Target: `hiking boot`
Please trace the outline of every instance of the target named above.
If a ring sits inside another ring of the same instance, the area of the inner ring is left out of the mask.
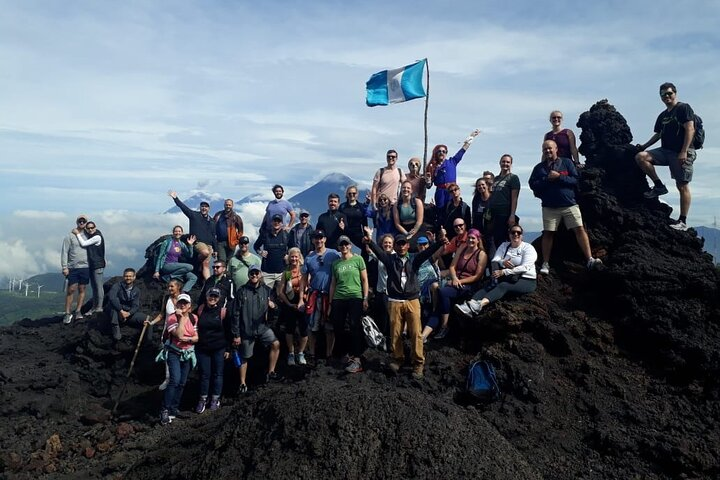
[[[349,373],[359,373],[363,371],[361,363],[359,359],[351,359],[345,368],[345,371]]]
[[[598,267],[603,263],[600,259],[591,257],[587,262],[586,266],[588,270],[592,270]]]
[[[195,406],[195,411],[197,414],[201,414],[205,411],[207,402],[207,397],[205,396],[201,396],[196,407]]]
[[[424,377],[423,367],[419,367],[415,369],[414,369],[411,375],[413,379],[418,380],[422,380]]]
[[[438,340],[442,340],[448,335],[449,331],[448,327],[441,327],[437,334],[435,335],[435,339]]]
[[[69,324],[72,322],[73,316],[71,313],[65,313],[64,317],[63,318],[63,324]]]
[[[220,400],[219,396],[212,396],[210,401],[209,410],[212,411],[218,410],[220,407]]]
[[[682,220],[677,220],[669,225],[672,229],[680,231],[687,231],[688,227],[685,222],[681,221]]]
[[[165,410],[161,410],[160,415],[160,424],[163,425],[167,425],[171,423],[172,419],[170,418],[168,410],[163,409]]]
[[[657,197],[668,193],[668,189],[667,188],[664,184],[654,186],[650,191],[644,193],[644,197],[648,199],[652,199],[657,198]]]
[[[80,320],[84,319],[84,317],[81,311],[79,310],[77,310],[74,315],[74,319],[76,320]]]
[[[248,392],[248,388],[246,384],[241,384],[238,389],[238,394],[245,394]]]
[[[540,273],[544,275],[548,275],[550,270],[549,263],[547,262],[543,262],[540,271]]]
[[[269,382],[278,382],[282,380],[282,377],[277,372],[273,371],[274,372],[269,372],[266,377],[266,381]]]
[[[307,365],[307,363],[305,355],[303,352],[299,352],[301,353],[296,354],[296,364],[301,365]]]
[[[295,366],[296,364],[295,358],[295,354],[293,353],[289,353],[288,355],[287,362],[288,366]]]

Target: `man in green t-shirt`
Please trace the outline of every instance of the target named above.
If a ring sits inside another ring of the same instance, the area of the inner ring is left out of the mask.
[[[339,335],[344,335],[346,322],[349,327],[347,337],[341,344],[348,347],[349,360],[344,369],[350,373],[362,372],[361,356],[363,352],[363,336],[361,320],[363,312],[368,309],[368,297],[369,285],[365,263],[361,256],[353,254],[351,250],[352,243],[348,236],[343,235],[338,238],[338,247],[341,257],[332,264],[332,279],[330,289],[330,295],[331,303],[329,315],[333,330]],[[332,342],[336,339],[333,335]]]

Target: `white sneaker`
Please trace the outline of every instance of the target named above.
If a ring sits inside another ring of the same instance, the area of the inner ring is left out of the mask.
[[[167,378],[159,385],[158,390],[163,391],[166,389],[169,383],[169,378]]]
[[[550,269],[549,264],[548,262],[544,262],[541,267],[540,272],[540,273],[544,275],[548,275]]]
[[[603,263],[600,259],[591,257],[587,262],[586,266],[588,270],[591,270],[603,264]]]
[[[306,365],[307,363],[304,352],[299,352],[301,353],[296,354],[296,363],[299,365]]]
[[[482,305],[480,301],[472,299],[462,304],[457,304],[455,307],[457,311],[467,317],[473,317],[479,315],[482,309]]]
[[[287,362],[288,366],[294,366],[296,365],[295,358],[295,354],[293,353],[289,353],[288,356]]]
[[[675,222],[670,224],[670,227],[675,230],[682,231],[687,231],[688,227],[685,222],[683,222],[679,220],[675,221]]]
[[[67,324],[66,325],[71,323],[73,318],[73,314],[69,313],[65,313],[63,319],[63,324]]]

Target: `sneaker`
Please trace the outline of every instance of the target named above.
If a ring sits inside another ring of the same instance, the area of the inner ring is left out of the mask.
[[[266,381],[269,382],[277,382],[281,380],[282,380],[282,378],[277,372],[273,371],[274,372],[269,372],[266,377]]]
[[[64,317],[63,318],[63,324],[69,324],[72,322],[73,316],[71,313],[65,313]]]
[[[100,313],[104,313],[102,312],[104,311],[102,307],[97,307],[93,309],[89,312],[92,315]]]
[[[394,374],[396,374],[400,371],[401,367],[401,365],[395,361],[391,361],[389,365],[389,367],[390,371]]]
[[[169,378],[165,377],[167,378],[158,386],[158,390],[163,391],[166,389],[169,384]]]
[[[683,222],[679,220],[676,221],[670,224],[670,228],[680,231],[687,231],[688,227],[685,222]]]
[[[220,407],[220,401],[219,397],[213,396],[210,401],[209,410],[212,411],[218,410]]]
[[[296,363],[299,365],[307,365],[307,360],[306,362],[305,354],[302,352],[301,352],[296,355]]]
[[[414,370],[411,375],[413,379],[418,380],[422,380],[424,377],[424,373],[422,367],[421,367]]]
[[[548,275],[550,270],[549,264],[548,262],[544,262],[541,267],[540,272],[540,273],[544,275]]]
[[[79,310],[77,310],[74,315],[74,319],[76,320],[80,320],[84,319],[84,317],[81,311]]]
[[[172,419],[170,418],[168,410],[162,410],[160,413],[160,424],[163,425],[167,425],[171,423]]]
[[[428,342],[428,336],[426,335],[422,335],[422,338],[423,344],[427,344]]]
[[[201,396],[196,407],[195,406],[195,411],[197,414],[201,414],[205,411],[207,402],[207,397],[205,396]]]
[[[441,327],[437,334],[435,335],[435,339],[437,340],[441,340],[445,338],[448,335],[449,331],[448,327]]]
[[[645,198],[650,199],[658,198],[657,197],[668,193],[668,189],[667,188],[664,184],[660,184],[659,186],[657,185],[653,187],[650,191],[644,193]]]
[[[349,373],[359,373],[363,371],[362,366],[360,360],[356,359],[351,359],[353,360],[350,360],[345,368],[345,371]]]
[[[591,257],[587,262],[586,266],[589,271],[598,267],[603,263],[601,259]]]
[[[287,362],[288,366],[295,366],[296,364],[295,358],[295,354],[293,353],[289,353],[288,356]]]
[[[479,315],[483,307],[480,301],[475,300],[471,299],[462,304],[456,304],[454,308],[459,313],[469,318]]]
[[[245,394],[248,392],[248,388],[246,384],[241,384],[238,389],[238,394]]]

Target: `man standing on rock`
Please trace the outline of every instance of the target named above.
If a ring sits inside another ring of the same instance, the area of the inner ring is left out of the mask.
[[[691,193],[689,187],[693,173],[693,164],[696,158],[696,152],[693,145],[693,141],[696,128],[694,112],[690,105],[678,101],[674,83],[663,83],[659,88],[661,100],[666,105],[666,110],[660,113],[655,123],[654,134],[645,144],[636,146],[641,150],[635,157],[636,162],[643,172],[653,180],[654,184],[653,188],[644,194],[646,198],[652,199],[668,193],[667,188],[658,177],[654,165],[669,166],[671,177],[675,179],[680,198],[680,214],[678,220],[670,224],[671,228],[682,231],[687,231],[687,217],[691,202]],[[644,151],[650,146],[654,144],[661,139],[661,147],[648,151]]]
[[[378,198],[381,194],[385,194],[393,205],[396,203],[399,192],[399,187],[405,179],[403,172],[396,165],[399,153],[392,149],[387,151],[386,156],[387,166],[381,168],[375,173],[371,189],[371,199],[372,205],[376,205]]]
[[[272,192],[275,197],[276,198],[269,202],[266,208],[266,212],[259,232],[273,229],[273,221],[274,217],[279,215],[281,218],[281,226],[288,232],[292,227],[295,220],[295,213],[292,206],[289,201],[283,199],[284,191],[283,186],[277,184],[272,187]],[[289,220],[285,226],[284,222],[286,215],[289,215]]]
[[[242,218],[233,210],[234,202],[231,198],[224,201],[224,210],[217,212],[213,217],[215,224],[215,233],[217,241],[218,251],[217,259],[227,262],[233,255],[238,244],[239,238],[243,236],[244,232],[244,228]]]
[[[202,270],[202,275],[205,280],[210,277],[209,259],[212,254],[217,251],[217,243],[215,233],[215,222],[209,214],[210,206],[208,202],[204,201],[200,203],[199,211],[193,211],[179,199],[176,192],[171,190],[168,194],[189,220],[189,234],[195,236],[197,240],[194,247],[198,263]]]
[[[347,223],[347,216],[339,211],[339,207],[340,203],[338,194],[331,192],[328,196],[328,210],[319,216],[315,230],[324,231],[326,238],[326,248],[337,249],[339,237],[344,234]]]
[[[543,261],[540,273],[549,275],[549,264],[555,234],[561,222],[565,223],[566,228],[574,231],[580,249],[586,260],[587,269],[592,269],[603,262],[599,259],[593,258],[587,233],[583,225],[582,216],[575,197],[575,191],[579,176],[577,169],[571,159],[558,157],[557,152],[557,144],[551,140],[543,141],[542,148],[543,159],[534,169],[528,182],[536,197],[540,198],[542,202],[543,233],[542,238],[542,253]]]
[[[90,280],[90,273],[87,253],[86,249],[81,246],[77,237],[72,232],[67,235],[63,241],[61,255],[61,264],[62,272],[66,279],[67,283],[65,303],[65,314],[63,318],[63,324],[70,324],[73,318],[77,320],[84,318],[81,310],[84,300],[86,287]],[[87,223],[87,215],[82,214],[77,217],[76,221],[77,231],[83,231]],[[74,315],[71,310],[74,296],[77,291],[77,298],[76,309]]]

